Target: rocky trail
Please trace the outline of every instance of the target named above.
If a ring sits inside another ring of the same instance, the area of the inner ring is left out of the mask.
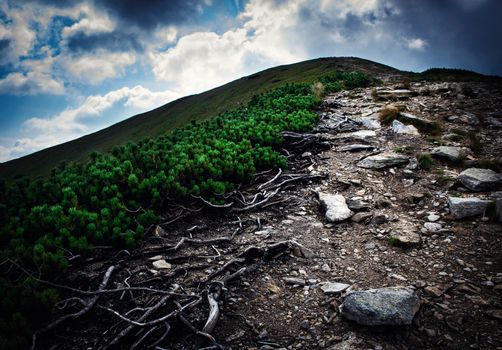
[[[500,87],[478,83],[414,83],[405,87],[390,84],[376,89],[358,89],[327,96],[320,111],[321,121],[313,133],[305,135],[285,134],[291,167],[287,170],[260,174],[254,183],[227,200],[241,201],[239,208],[211,208],[207,211],[182,217],[174,222],[154,228],[146,238],[144,246],[134,252],[121,251],[111,257],[105,249],[75,268],[70,278],[72,285],[99,285],[107,268],[117,266],[108,283],[108,288],[123,289],[118,293],[102,293],[95,310],[59,331],[47,330],[51,337],[40,335],[41,343],[53,345],[57,348],[86,348],[231,349],[502,349],[502,191],[501,159],[502,151],[502,92]],[[379,112],[383,109],[401,111],[389,125],[382,125]],[[168,290],[171,294],[155,294],[155,290]]]

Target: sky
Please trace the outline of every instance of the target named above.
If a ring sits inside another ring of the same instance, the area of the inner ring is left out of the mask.
[[[0,0],[0,163],[94,132],[131,116],[154,108],[186,95],[199,93],[266,68],[320,57],[337,56],[358,56],[405,70],[420,71],[433,67],[465,68],[487,74],[502,75],[502,0],[147,0]]]

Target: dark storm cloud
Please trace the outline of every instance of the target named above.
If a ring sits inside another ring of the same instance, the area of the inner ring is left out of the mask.
[[[178,24],[188,22],[198,17],[199,7],[203,5],[204,1],[196,0],[150,0],[146,1],[142,0],[96,0],[95,4],[105,8],[114,16],[121,21],[137,27],[141,29],[148,30],[154,28],[159,25]]]
[[[502,33],[500,22],[500,15],[502,11],[502,1],[496,0],[477,1],[473,0],[393,0],[400,10],[400,15],[393,17],[394,27],[418,37],[426,39],[429,45],[423,60],[425,64],[436,65],[440,62],[445,66],[469,67],[486,73],[502,75],[502,47],[501,43]]]
[[[77,33],[68,38],[66,45],[71,51],[76,52],[93,51],[97,49],[105,49],[109,51],[132,51],[130,50],[139,51],[143,49],[137,36],[135,33],[125,33],[116,31],[118,32],[106,33],[101,33],[88,35],[84,33]]]

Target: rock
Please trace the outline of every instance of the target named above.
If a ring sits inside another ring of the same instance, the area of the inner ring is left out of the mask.
[[[482,199],[475,197],[466,198],[456,197],[448,197],[448,202],[451,214],[454,218],[459,219],[467,217],[480,215],[484,213],[487,209],[488,205],[491,201]]]
[[[325,215],[326,219],[330,222],[337,222],[342,221],[351,217],[353,213],[348,207],[345,199],[342,195],[336,194],[331,194],[319,192],[318,194],[320,202],[326,211]]]
[[[353,210],[357,210],[366,209],[370,207],[369,203],[366,202],[360,199],[354,199],[350,198],[352,199],[347,199],[346,202],[349,209]]]
[[[409,228],[401,228],[393,230],[389,237],[391,243],[396,243],[402,246],[410,246],[417,245],[421,243],[421,237],[418,233],[413,230]]]
[[[395,89],[393,90],[381,90],[377,92],[378,96],[385,99],[389,98],[400,99],[406,99],[412,96],[416,95],[416,93],[415,92],[408,89]]]
[[[431,214],[427,216],[427,220],[430,222],[434,222],[438,221],[441,217],[439,215],[435,214]]]
[[[372,138],[376,137],[376,132],[372,130],[359,130],[361,131],[357,131],[348,133],[343,133],[336,136],[335,138],[340,139],[349,139],[360,140],[364,140],[368,138]]]
[[[379,129],[381,128],[381,124],[378,119],[379,119],[379,115],[377,114],[376,114],[369,116],[365,117],[361,117],[359,120],[363,126],[369,129]]]
[[[436,232],[441,230],[442,229],[442,225],[438,223],[430,222],[426,222],[425,224],[424,222],[424,227],[430,232]]]
[[[433,122],[430,121],[426,119],[420,118],[412,114],[403,112],[400,112],[398,118],[400,121],[412,124],[415,126],[420,127],[429,128],[433,126]]]
[[[320,286],[321,290],[326,294],[338,294],[344,291],[351,286],[348,284],[336,282],[323,282]]]
[[[152,264],[155,268],[160,269],[171,269],[172,267],[172,265],[164,260],[165,259],[159,259],[161,260],[154,261]]]
[[[457,178],[464,186],[470,190],[475,191],[487,191],[496,189],[502,185],[502,176],[494,171],[489,169],[474,168],[470,168],[461,172]]]
[[[460,159],[463,155],[463,151],[461,147],[447,146],[441,146],[435,148],[431,150],[430,154],[435,157],[446,159],[452,162],[459,162]]]
[[[379,154],[367,157],[358,162],[357,166],[364,168],[371,169],[382,169],[388,167],[396,166],[400,166],[408,164],[411,158],[402,154],[391,152],[384,152]]]
[[[376,147],[375,146],[363,144],[351,144],[349,145],[344,146],[337,148],[338,153],[339,152],[354,152],[366,150],[372,150]]]
[[[399,121],[398,120],[394,120],[392,124],[392,129],[395,133],[399,134],[416,135],[416,136],[420,135],[419,131],[418,130],[415,126],[411,125],[406,125]]]
[[[346,318],[354,321],[362,325],[372,326],[379,325],[410,325],[414,317],[420,306],[420,301],[413,289],[404,287],[390,287],[388,288],[374,289],[352,292],[347,295],[344,302],[340,307],[341,314]]]
[[[500,198],[498,199],[496,199],[495,209],[496,215],[495,213],[496,219],[497,220],[499,221],[497,222],[502,222],[502,199]]]
[[[459,120],[464,123],[471,125],[475,125],[479,124],[479,120],[473,113],[469,112],[464,112],[463,114],[459,116]]]
[[[284,280],[285,283],[291,285],[296,285],[305,286],[306,284],[306,283],[305,279],[298,278],[292,277],[285,277]]]
[[[359,223],[368,219],[372,217],[373,214],[371,213],[364,212],[360,212],[355,214],[351,217],[351,221],[358,223]]]
[[[327,349],[330,350],[359,350],[367,348],[368,347],[363,347],[363,342],[361,339],[357,338],[355,334],[352,332],[348,332],[350,333],[346,333],[341,341]]]

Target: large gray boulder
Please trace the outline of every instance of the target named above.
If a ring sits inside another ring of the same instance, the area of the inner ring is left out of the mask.
[[[351,217],[353,213],[348,207],[345,199],[342,195],[319,192],[318,194],[320,202],[325,210],[326,210],[325,215],[326,219],[330,222],[337,222],[345,220]]]
[[[405,287],[390,287],[388,288],[374,289],[352,292],[348,294],[340,308],[341,314],[346,318],[354,321],[359,324],[368,326],[385,325],[410,325],[416,313],[420,307],[420,300],[413,289]]]
[[[387,167],[400,166],[408,164],[411,158],[402,154],[391,152],[384,152],[379,154],[367,157],[358,162],[357,166],[364,168],[371,169],[382,169]]]
[[[401,134],[412,135],[416,136],[420,135],[419,131],[418,130],[415,126],[411,125],[406,125],[401,122],[397,120],[394,120],[392,124],[392,129],[394,133]]]
[[[502,185],[502,176],[494,171],[489,169],[474,168],[470,168],[465,170],[459,174],[458,179],[465,187],[473,191],[488,191],[496,189]]]
[[[448,197],[448,202],[451,214],[454,218],[459,219],[467,217],[475,216],[483,214],[486,210],[491,200],[485,200],[475,197],[466,198],[456,197]]]
[[[458,162],[463,155],[463,150],[461,147],[447,146],[441,146],[435,148],[430,151],[431,155],[440,158],[448,160],[452,162]]]

